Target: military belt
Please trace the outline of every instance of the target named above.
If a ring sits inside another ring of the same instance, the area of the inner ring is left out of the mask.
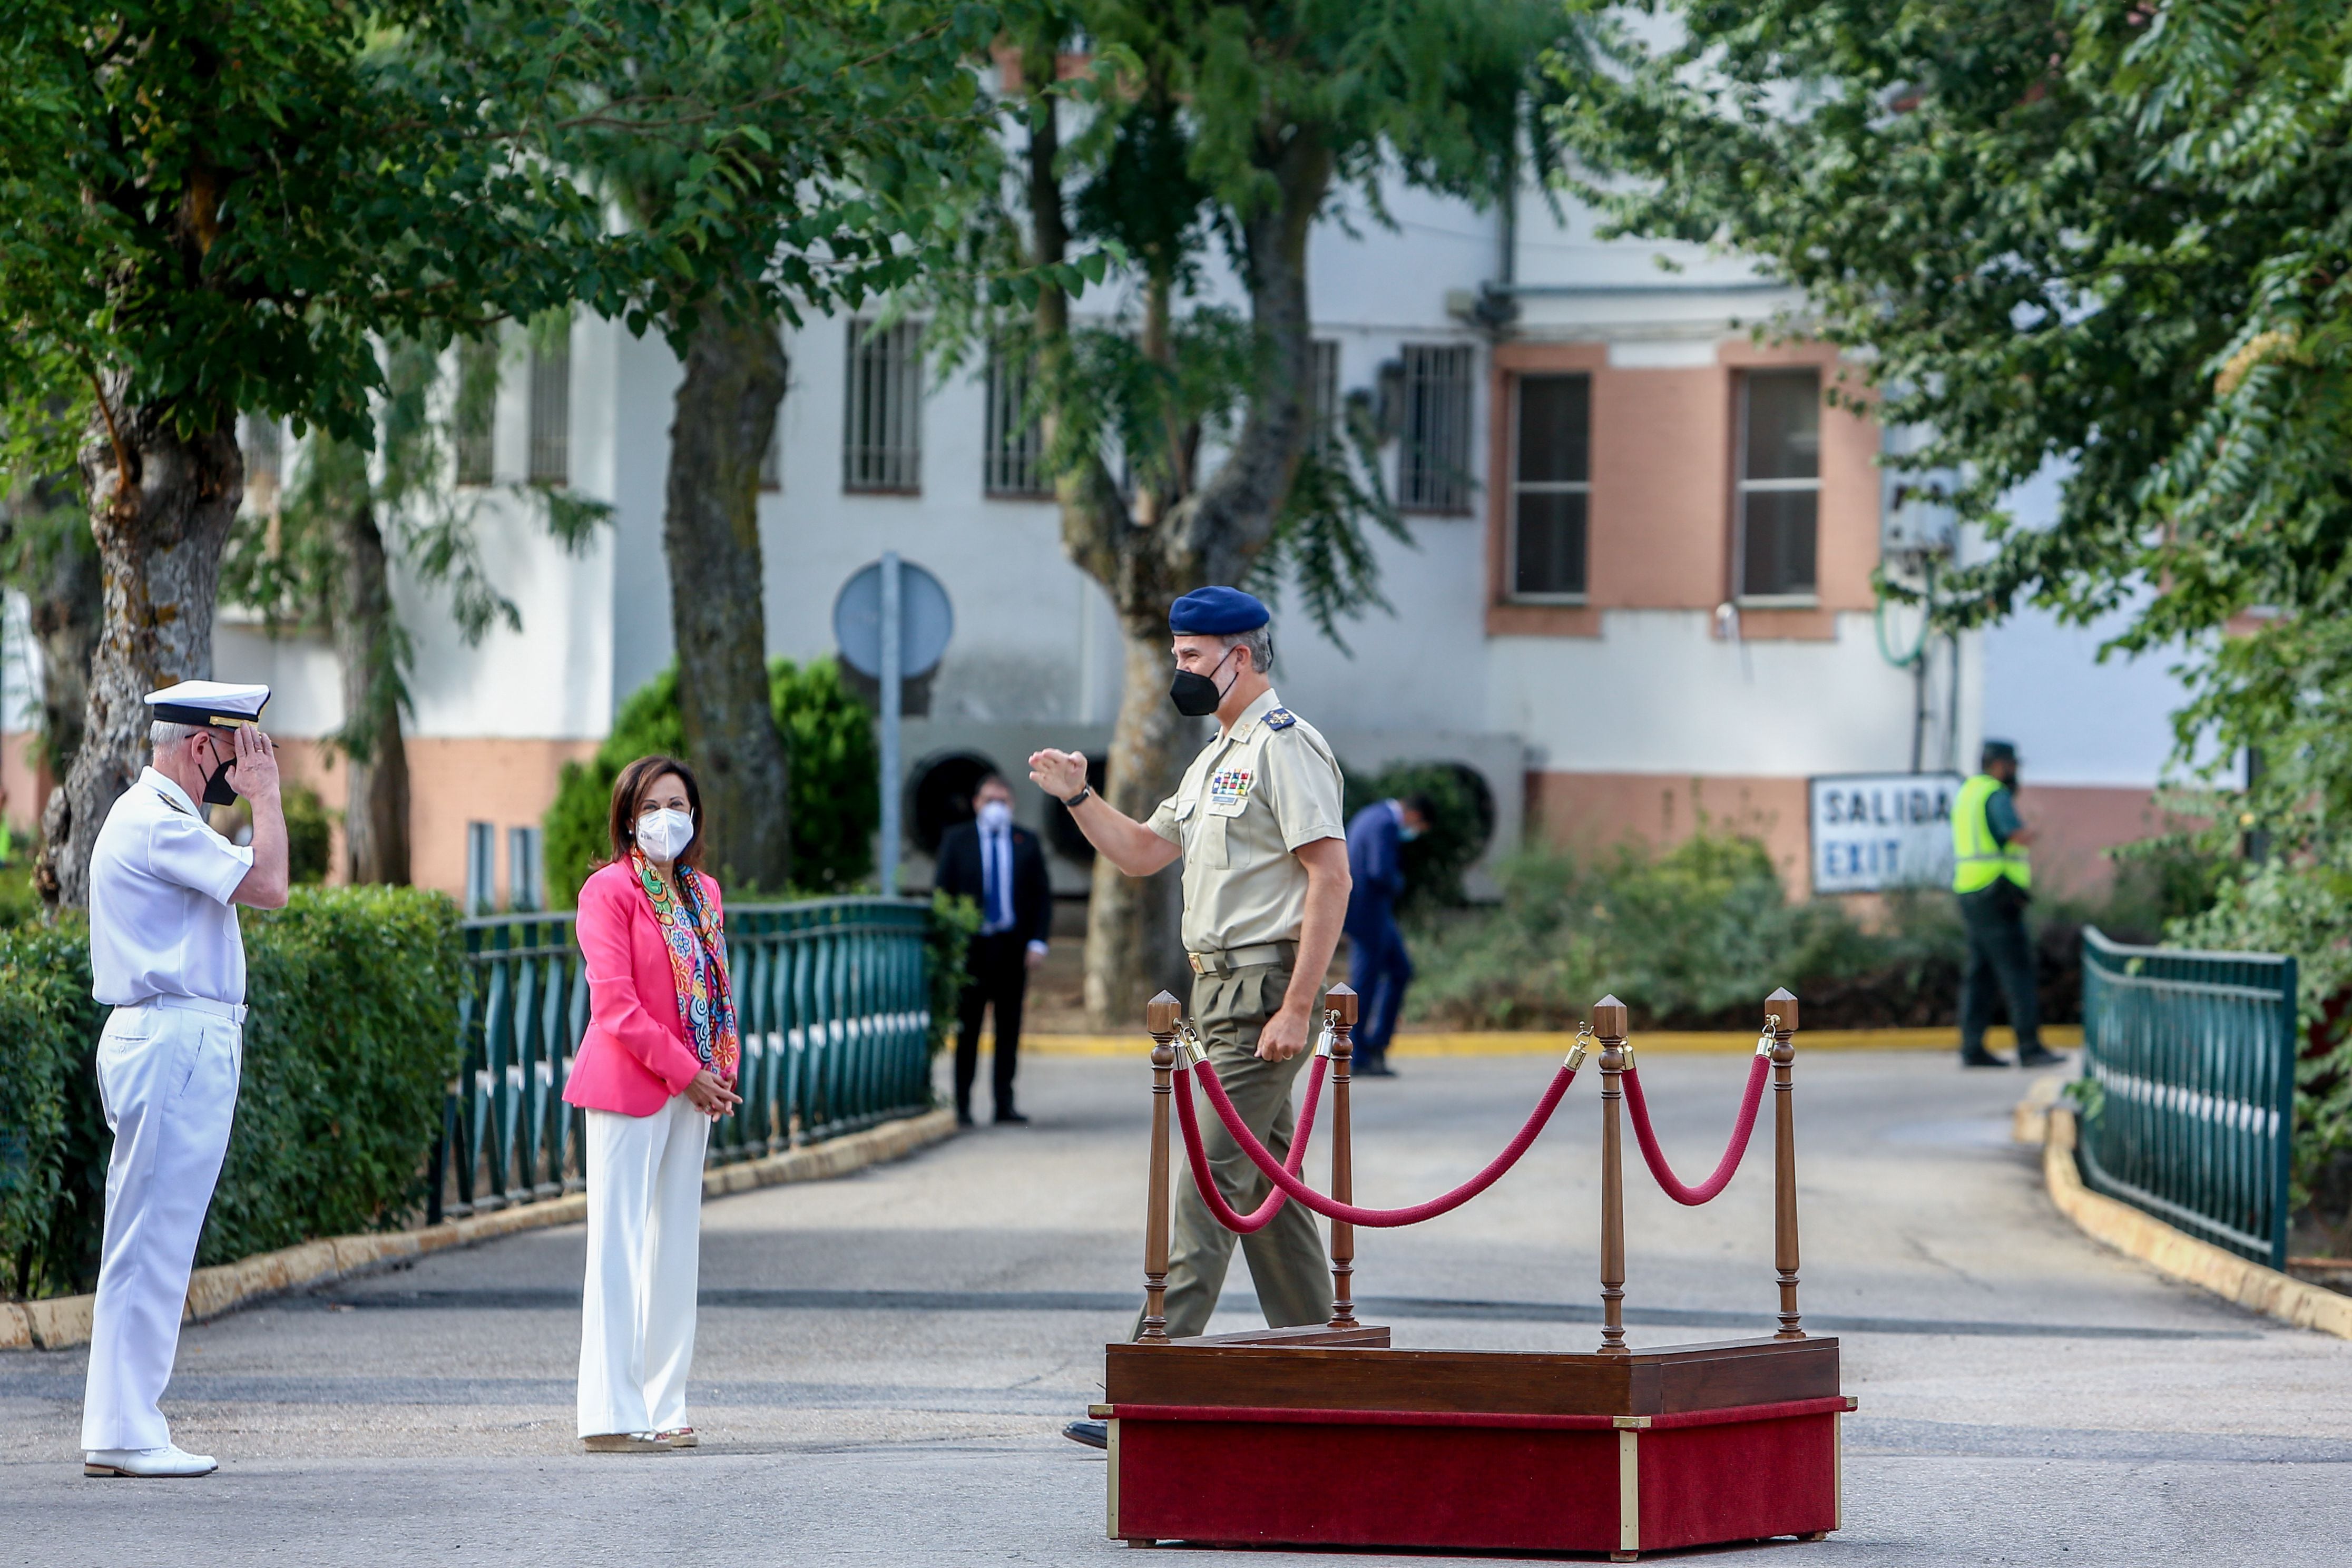
[[[1187,957],[1195,974],[1214,976],[1228,974],[1242,968],[1265,965],[1290,965],[1296,963],[1298,943],[1286,941],[1209,952],[1190,952]]]

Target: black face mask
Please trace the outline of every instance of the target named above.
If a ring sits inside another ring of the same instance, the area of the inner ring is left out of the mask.
[[[208,777],[202,799],[205,804],[212,805],[230,805],[239,798],[236,791],[228,780],[227,774],[235,764],[234,756],[222,762]],[[216,750],[218,743],[216,739],[214,742]]]
[[[1186,670],[1178,670],[1172,678],[1170,693],[1172,703],[1182,715],[1194,718],[1206,717],[1215,713],[1230,686],[1221,690],[1211,677]],[[1234,650],[1230,649],[1212,670],[1222,668]]]

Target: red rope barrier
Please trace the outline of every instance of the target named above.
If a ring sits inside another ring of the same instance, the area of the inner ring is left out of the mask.
[[[1197,1136],[1197,1122],[1189,1085],[1181,1088],[1178,1097],[1179,1116],[1187,1128],[1188,1155],[1196,1184],[1219,1223],[1237,1234],[1254,1234],[1271,1221],[1289,1197],[1279,1186],[1255,1210],[1245,1216],[1232,1207],[1217,1187],[1207,1165],[1205,1152]],[[1291,1152],[1285,1167],[1295,1178],[1303,1164],[1329,1058],[1318,1055],[1313,1063]]]
[[[1327,1217],[1377,1229],[1412,1225],[1450,1212],[1485,1191],[1513,1166],[1539,1134],[1573,1079],[1576,1069],[1563,1064],[1517,1136],[1486,1167],[1459,1187],[1422,1204],[1396,1209],[1374,1209],[1339,1203],[1308,1186],[1273,1157],[1242,1120],[1212,1066],[1202,1060],[1197,1072],[1222,1122],[1250,1158],[1281,1192]],[[1213,1186],[1201,1137],[1196,1108],[1185,1079],[1192,1070],[1179,1062],[1176,1106],[1195,1181],[1218,1220],[1233,1229],[1232,1210]]]
[[[1622,1077],[1635,1136],[1650,1170],[1666,1194],[1679,1204],[1693,1207],[1710,1201],[1723,1191],[1740,1163],[1753,1131],[1770,1063],[1769,1056],[1756,1055],[1730,1142],[1712,1176],[1696,1187],[1686,1186],[1675,1177],[1654,1135],[1637,1070],[1628,1067]]]

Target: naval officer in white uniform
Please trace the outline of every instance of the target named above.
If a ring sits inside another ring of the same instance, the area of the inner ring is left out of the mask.
[[[173,1368],[194,1255],[226,1149],[239,1080],[247,972],[235,904],[278,909],[288,900],[289,857],[274,744],[257,724],[268,689],[194,680],[150,694],[153,763],[113,805],[91,851],[89,909],[93,996],[112,1007],[95,1058],[101,1100],[115,1139],[107,1180],[104,1237],[89,1361],[82,1438],[88,1476],[182,1477],[210,1473],[216,1461],[176,1447],[158,1403]],[[227,804],[241,795],[252,805],[252,845],[235,847],[208,826],[198,803]]]

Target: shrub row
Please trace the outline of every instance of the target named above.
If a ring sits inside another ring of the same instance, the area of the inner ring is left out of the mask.
[[[1420,977],[1408,998],[1412,1016],[1461,1028],[1573,1028],[1604,993],[1624,998],[1638,1028],[1753,1028],[1764,996],[1781,984],[1799,994],[1810,1029],[1953,1025],[1967,946],[1956,907],[1947,892],[1894,895],[1866,922],[1836,900],[1790,901],[1764,844],[1752,837],[1705,828],[1664,853],[1633,843],[1590,857],[1540,849],[1518,854],[1501,868],[1502,902],[1486,909],[1431,912],[1415,922],[1413,952]],[[2151,941],[2165,913],[2161,891],[2128,865],[2114,896],[2096,910],[2043,897],[2033,913],[2042,1021],[2067,1024],[2080,1018],[2079,930],[2092,921],[2122,941]]]
[[[286,910],[242,913],[250,1000],[240,1092],[230,1149],[198,1252],[199,1265],[224,1262],[321,1236],[399,1226],[416,1206],[457,1055],[456,1010],[464,962],[456,907],[445,896],[415,889],[297,888]],[[93,1288],[101,1238],[106,1164],[111,1144],[98,1096],[92,1060],[107,1009],[90,1000],[87,930],[66,922],[0,930],[0,1268],[16,1297],[73,1293]]]

